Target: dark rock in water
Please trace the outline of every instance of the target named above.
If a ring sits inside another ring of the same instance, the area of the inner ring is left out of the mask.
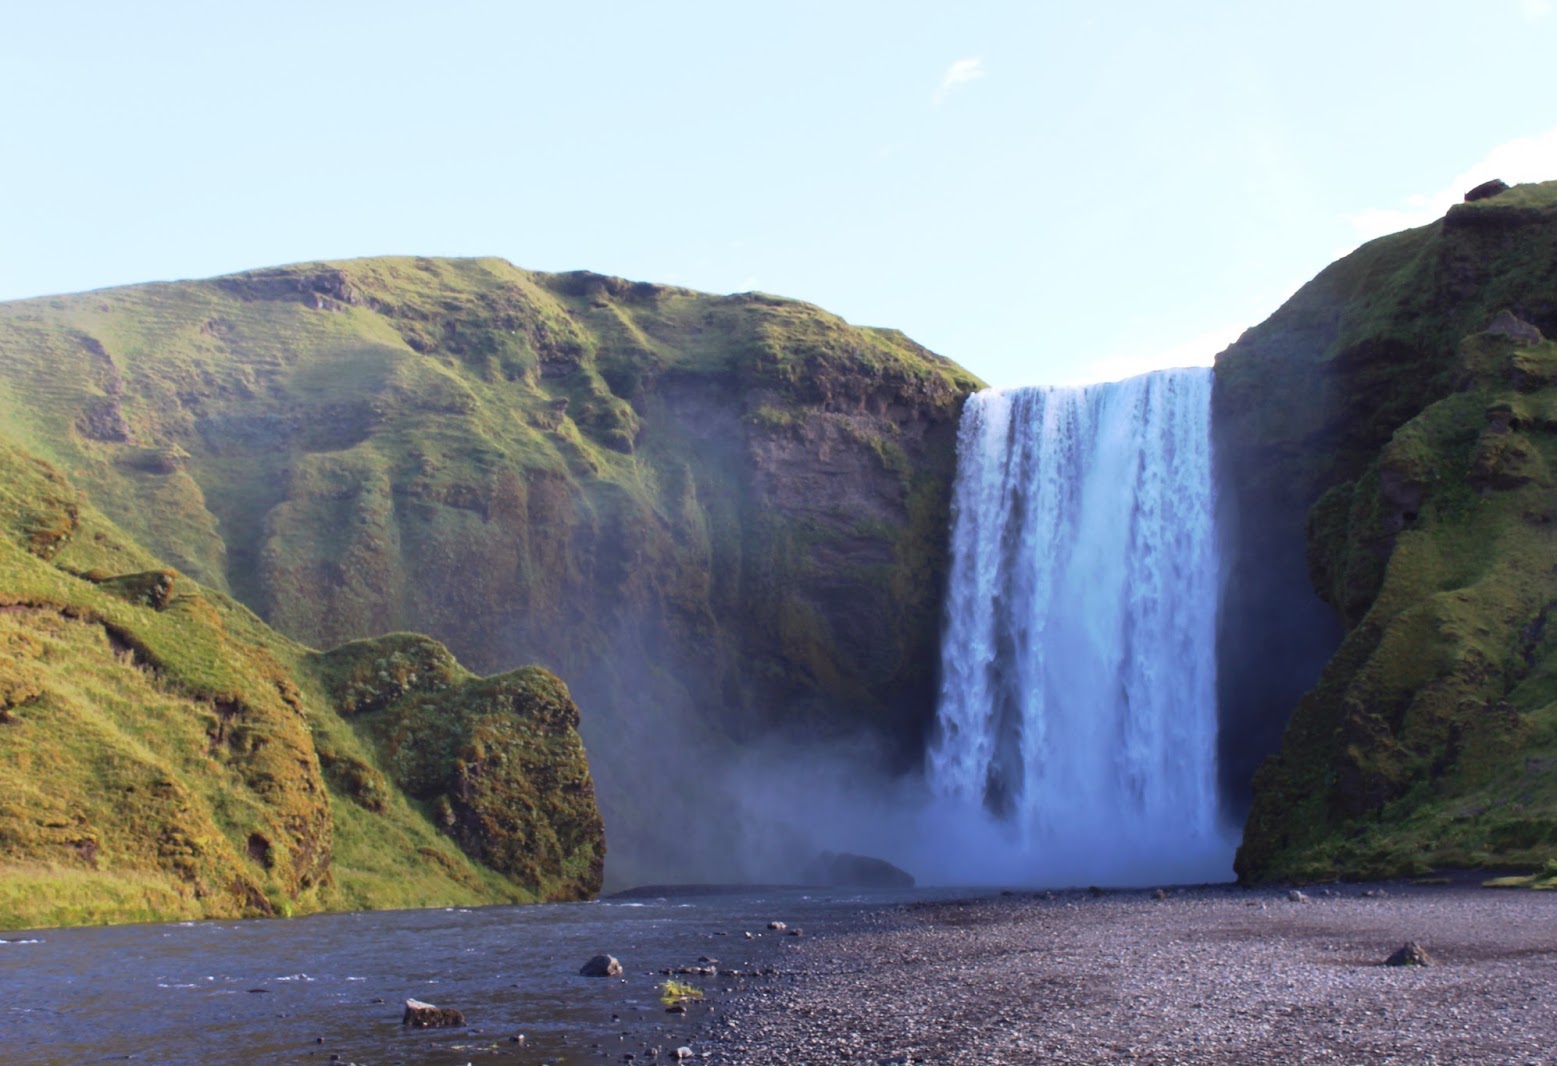
[[[590,977],[613,977],[622,975],[622,967],[618,960],[611,956],[602,954],[592,957],[579,970],[580,975]]]
[[[1385,964],[1391,966],[1423,966],[1432,965],[1432,959],[1425,950],[1417,942],[1411,941],[1405,944],[1386,959]]]
[[[1310,902],[1310,896],[1297,889],[1290,889],[1287,895],[1289,901],[1297,903],[1305,903]]]
[[[826,885],[884,889],[914,887],[916,882],[913,876],[890,862],[879,858],[855,854],[824,851],[804,867],[802,878],[807,882]]]
[[[1508,190],[1510,186],[1500,179],[1492,179],[1476,186],[1464,194],[1464,202],[1473,202],[1496,196]]]
[[[1152,898],[1155,900],[1166,900],[1168,896],[1167,892],[1161,888],[1157,888],[1152,894]]]
[[[401,1025],[408,1028],[426,1028],[463,1027],[466,1021],[461,1011],[450,1008],[443,1008],[415,999],[407,999]]]

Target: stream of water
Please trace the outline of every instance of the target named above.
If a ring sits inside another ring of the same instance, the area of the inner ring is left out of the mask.
[[[694,1037],[723,990],[741,978],[680,976],[711,995],[687,1015],[668,1015],[659,999],[662,969],[696,965],[700,955],[718,959],[718,968],[748,972],[784,963],[783,955],[802,941],[765,928],[774,919],[816,936],[845,925],[867,909],[939,895],[935,892],[867,893],[779,889],[572,904],[324,915],[292,920],[220,921],[0,933],[0,1061],[73,1065],[115,1059],[146,1063],[328,1063],[333,1060],[361,1064],[503,1062],[621,1062],[623,1053],[661,1049],[662,1060]],[[413,1031],[400,1027],[407,997],[460,1009],[469,1029]],[[614,954],[625,968],[621,979],[579,977],[580,964],[597,953]]]

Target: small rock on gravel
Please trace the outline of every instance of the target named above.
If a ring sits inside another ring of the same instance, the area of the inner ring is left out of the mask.
[[[1385,960],[1385,965],[1396,966],[1423,966],[1432,965],[1432,959],[1425,950],[1416,941],[1409,941],[1398,949]]]

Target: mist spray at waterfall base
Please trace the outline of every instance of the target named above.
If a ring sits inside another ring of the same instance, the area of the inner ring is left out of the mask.
[[[682,803],[660,810],[660,835],[638,846],[655,864],[623,870],[618,850],[615,888],[643,881],[799,883],[819,851],[849,852],[887,859],[929,886],[1128,886],[1230,880],[1236,830],[1221,823],[1216,768],[1215,639],[1218,569],[1214,541],[1209,426],[1210,370],[1185,370],[1083,388],[988,390],[969,399],[961,424],[937,723],[923,775],[899,776],[872,736],[766,739],[730,748],[691,746],[689,726],[607,737],[647,776],[673,766],[685,782]],[[650,792],[642,781],[616,798],[632,809]]]
[[[961,424],[937,727],[927,762],[928,793],[920,812],[922,878],[954,883],[1139,884],[1230,879],[1234,839],[1220,818],[1216,776],[1215,635],[1218,573],[1213,518],[1209,420],[1211,371],[1199,369],[1161,372],[1117,383],[1076,388],[987,390],[969,399]]]

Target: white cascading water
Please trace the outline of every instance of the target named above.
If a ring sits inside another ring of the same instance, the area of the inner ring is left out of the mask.
[[[961,421],[938,721],[926,768],[932,790],[968,831],[942,827],[965,844],[956,860],[966,877],[1064,884],[1224,880],[1230,875],[1232,845],[1218,818],[1214,655],[1217,589],[1210,460],[1210,369],[1159,372],[1116,383],[1083,387],[986,390],[969,399]]]

